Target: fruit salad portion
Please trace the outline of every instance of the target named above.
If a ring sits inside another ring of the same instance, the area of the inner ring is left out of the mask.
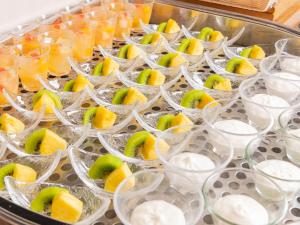
[[[145,95],[135,88],[131,87],[127,88],[122,88],[116,91],[115,94],[112,99],[112,104],[119,105],[123,104],[126,105],[130,105],[138,103],[144,104],[145,103],[149,100],[147,98]]]
[[[158,25],[157,31],[160,32],[170,34],[176,33],[180,31],[180,27],[176,21],[172,19],[170,19],[166,22],[163,22]]]
[[[25,152],[29,154],[34,154],[49,155],[59,150],[63,150],[62,151],[66,150],[68,144],[65,140],[55,133],[49,129],[45,128],[41,128],[41,129],[36,130],[26,138],[24,146],[25,150]]]
[[[229,72],[234,73],[241,75],[249,76],[254,75],[258,72],[257,68],[250,62],[248,60],[236,57],[232,58],[227,62],[225,70]]]
[[[0,190],[3,190],[5,187],[4,179],[6,176],[10,176],[14,177],[17,181],[24,182],[32,182],[36,181],[37,176],[37,172],[32,168],[28,166],[17,163],[8,163],[0,168]]]
[[[218,74],[213,74],[209,75],[204,84],[204,87],[211,89],[219,90],[224,91],[232,91],[232,88],[230,79],[224,77]]]
[[[33,111],[36,112],[40,112],[43,107],[45,107],[45,114],[54,114],[53,109],[56,108],[60,110],[63,108],[60,97],[54,93],[48,90],[44,89],[38,92],[32,97]]]
[[[31,202],[31,209],[36,212],[41,213],[45,213],[50,211],[51,217],[58,220],[69,223],[73,223],[77,222],[80,218],[83,211],[83,202],[75,196],[66,189],[58,186],[53,186],[51,187],[47,187],[41,190],[35,197]]]
[[[152,33],[144,35],[140,42],[140,44],[147,45],[156,45],[157,43],[161,38],[161,34],[158,32],[154,32],[156,33]]]
[[[143,85],[159,86],[164,84],[166,79],[165,75],[162,74],[159,70],[151,69],[144,69],[144,70],[140,72],[140,73],[136,79],[136,82]]]
[[[180,105],[187,108],[191,108],[202,109],[208,104],[211,102],[215,101],[216,100],[207,93],[202,90],[190,90],[183,95]]]
[[[127,141],[127,143],[124,150],[124,155],[133,158],[140,156],[145,160],[156,160],[157,156],[155,151],[155,147],[156,137],[149,132],[147,131],[141,131],[134,133]],[[168,151],[170,147],[169,146],[165,141],[161,140],[160,139],[159,146],[159,147],[162,152],[166,152]]]
[[[128,164],[124,162],[119,158],[118,157],[111,154],[106,154],[101,156],[93,163],[88,172],[89,177],[96,180],[97,179],[103,179],[104,181],[104,190],[108,192],[114,192],[120,183],[126,178],[132,175],[131,169],[129,168]],[[134,186],[135,182],[134,178],[130,181],[130,186]]]
[[[141,49],[140,49],[136,46],[132,44],[128,44],[126,45],[121,48],[120,49],[118,55],[119,58],[124,59],[133,59],[139,56],[140,56],[141,52]]]
[[[183,39],[177,49],[177,51],[178,51],[191,55],[202,55],[204,50],[203,46],[200,40],[195,38],[186,38],[184,39]]]
[[[220,40],[224,39],[224,38],[223,34],[219,31],[217,31],[210,27],[204,27],[204,29],[203,27],[197,37],[199,39],[203,41],[216,42],[220,41]]]
[[[14,134],[22,132],[25,128],[25,124],[20,120],[7,113],[3,113],[0,118],[0,129],[4,132],[8,134]]]
[[[244,49],[240,52],[240,56],[247,58],[256,59],[260,60],[264,58],[265,58],[266,55],[263,49],[263,48],[258,45],[254,45],[252,46]]]
[[[177,67],[185,63],[187,63],[187,61],[181,54],[177,53],[169,53],[162,56],[158,59],[158,64],[161,66],[169,68],[172,67]]]
[[[99,129],[107,129],[111,128],[114,124],[117,118],[117,114],[110,110],[102,106],[97,106],[99,107],[92,107],[88,108],[83,117],[83,124],[86,125],[90,123],[96,128]]]
[[[192,128],[188,125],[193,125],[193,123],[187,116],[180,112],[181,113],[179,113],[175,115],[171,114],[167,114],[163,116],[160,117],[157,122],[157,129],[163,131],[172,127],[179,126],[184,126],[182,127],[174,128],[173,131],[175,133],[180,133],[188,131]]]
[[[67,82],[64,86],[63,91],[70,92],[79,92],[83,90],[87,87],[91,88],[92,90],[94,87],[94,85],[84,76],[80,74],[76,77],[76,78]]]
[[[116,72],[119,68],[119,64],[117,63],[112,59],[108,57],[105,57],[103,61],[97,64],[94,68],[92,74],[94,76],[108,76]]]

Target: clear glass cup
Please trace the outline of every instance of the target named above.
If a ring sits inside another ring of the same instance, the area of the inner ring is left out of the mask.
[[[8,68],[0,67],[0,86],[1,90],[5,89],[7,91],[16,96],[18,94],[19,86],[19,78],[17,74],[14,69]],[[8,104],[8,102],[6,98],[4,96],[2,90],[0,93],[0,105],[4,105]]]
[[[285,195],[277,184],[270,179],[262,175],[247,169],[237,168],[230,168],[228,169],[220,170],[211,175],[204,184],[203,189],[203,193],[207,210],[208,210],[212,217],[215,225],[243,225],[247,223],[238,223],[235,221],[229,220],[228,215],[226,215],[226,211],[230,211],[230,209],[226,210],[226,206],[224,203],[224,210],[221,211],[215,208],[217,202],[221,199],[233,195],[240,195],[254,199],[264,207],[267,213],[268,218],[268,222],[264,224],[260,223],[260,224],[265,225],[279,224],[286,214],[288,206]],[[276,193],[278,198],[274,199],[267,193],[262,194],[258,189],[257,184],[258,181],[262,181],[269,185],[273,188]],[[236,203],[235,214],[241,213],[242,215],[247,216],[248,210],[251,216],[258,216],[252,213],[252,209],[246,208],[248,209],[241,212],[237,211],[243,206],[242,203]],[[235,220],[241,219],[240,217]],[[252,224],[254,224],[252,220]]]
[[[233,155],[233,149],[228,139],[220,132],[205,126],[191,125],[186,125],[184,126],[178,126],[170,128],[163,132],[159,133],[155,148],[157,156],[162,162],[165,168],[168,169],[180,172],[186,177],[192,180],[198,184],[200,189],[207,177],[217,170],[225,168],[231,160]],[[158,143],[160,140],[164,140],[170,147],[168,151],[163,151]],[[177,186],[185,185],[183,180],[179,179],[173,180],[173,177],[169,177]]]
[[[131,225],[131,218],[132,212],[137,206],[150,200],[160,200],[165,201],[178,207],[184,214],[186,224],[191,225],[195,225],[199,220],[203,212],[204,204],[203,197],[198,186],[189,179],[181,175],[183,174],[170,170],[144,170],[133,174],[133,175],[122,182],[117,189],[114,195],[114,208],[122,223],[126,225]],[[179,186],[172,183],[171,176],[176,179],[177,178],[182,179],[183,184]],[[183,188],[184,185],[190,188]],[[131,185],[133,181],[135,185]]]
[[[260,116],[264,118],[264,120],[260,120],[253,114],[251,110],[247,110],[247,104],[240,100],[223,99],[212,102],[205,106],[203,110],[203,120],[208,126],[218,130],[220,132],[227,138],[229,139],[231,143],[234,150],[234,158],[244,158],[245,154],[245,149],[248,143],[253,139],[262,134],[264,134],[271,130],[273,123],[273,118],[270,114],[264,107],[260,106],[256,106],[256,113],[259,112]],[[221,141],[218,141],[218,145],[222,146],[225,144]],[[240,126],[241,122],[244,123],[243,128]],[[218,139],[213,139],[211,140],[215,141]]]
[[[0,44],[0,67],[10,67],[10,68],[14,67],[15,61],[15,51],[13,46],[11,45],[4,45]]]
[[[144,24],[149,24],[152,12],[154,0],[129,0],[129,4],[130,3],[134,4],[136,8],[135,12],[135,16],[133,20],[133,26],[132,24],[133,29],[137,30],[141,30],[140,24],[140,20],[142,20]]]
[[[249,144],[246,149],[246,158],[251,168],[256,171],[266,176],[276,183],[285,193],[287,197],[287,200],[291,200],[295,198],[296,194],[300,191],[300,174],[299,153],[300,139],[291,135],[275,134],[276,135],[270,134],[272,135],[264,135],[252,140]],[[262,194],[266,193],[273,196],[273,198],[277,198],[277,194],[274,190],[274,187],[270,186],[264,182],[259,181],[261,182],[257,182],[257,187]]]
[[[281,54],[293,56],[300,56],[300,43],[299,38],[285,38],[287,39],[282,39],[278,40],[275,44],[276,52],[277,54]]]
[[[42,43],[41,42],[37,34],[36,30],[32,30],[34,31],[27,32],[25,31],[17,33],[14,34],[13,41],[14,45],[17,45],[22,46],[22,54],[27,54],[31,52],[36,49],[40,48]],[[24,32],[26,33],[23,33]]]

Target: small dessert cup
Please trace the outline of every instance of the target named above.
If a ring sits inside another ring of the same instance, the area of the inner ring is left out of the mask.
[[[170,170],[143,170],[129,177],[120,184],[114,195],[114,208],[121,221],[126,225],[132,224],[131,219],[133,210],[139,205],[148,201],[154,200],[163,201],[174,205],[180,209],[183,213],[185,218],[185,224],[190,225],[196,225],[203,213],[204,208],[203,197],[197,185],[189,179],[178,172]],[[171,176],[176,180],[177,178],[183,181],[182,185],[178,186],[172,183]],[[134,181],[134,185],[129,186],[133,179]],[[188,188],[182,188],[184,187],[190,187]]]
[[[234,158],[244,158],[245,154],[245,149],[248,143],[253,139],[257,137],[270,131],[273,125],[273,118],[265,108],[261,106],[254,112],[260,113],[261,117],[265,118],[265,120],[257,120],[255,115],[248,113],[247,106],[243,101],[239,100],[222,99],[215,102],[209,103],[203,110],[203,120],[208,126],[218,130],[220,132],[227,138],[231,141],[232,146],[234,150]],[[245,123],[244,128],[240,127],[233,128],[235,125],[231,128],[230,127],[233,120]],[[223,146],[223,142],[213,139],[219,146]],[[218,125],[218,124],[226,121],[228,122],[227,126],[223,124]]]
[[[297,156],[299,157],[298,148],[300,144],[299,139],[291,135],[276,134],[272,135],[265,135],[258,137],[250,142],[246,149],[246,158],[251,168],[261,174],[267,177],[279,186],[286,195],[289,201],[293,199],[300,190],[300,179],[299,172],[295,173],[296,170],[300,171],[299,162]],[[266,193],[274,197],[274,199],[278,197],[275,189],[259,179],[256,183],[259,191],[264,194]]]
[[[216,210],[216,203],[222,198],[234,195],[249,197],[256,201],[266,210],[268,223],[262,225],[279,224],[283,219],[287,211],[288,206],[285,195],[277,184],[267,177],[247,169],[235,168],[231,168],[218,171],[211,175],[206,181],[203,187],[203,193],[207,209],[213,219],[214,224],[219,225],[241,225],[246,223],[236,223],[236,221],[241,221],[240,218],[236,218],[235,221],[230,221],[226,216],[229,212],[224,211],[220,213],[220,209]],[[262,181],[269,185],[277,194],[278,198],[274,199],[267,193],[261,194],[258,188],[258,181]],[[252,216],[252,208],[241,212],[237,211],[243,206],[237,203],[236,206],[237,216],[244,215],[249,212]],[[224,209],[227,207],[224,203]]]
[[[110,203],[110,199],[94,194],[90,189],[86,187],[74,186],[69,186],[53,183],[46,183],[42,182],[26,185],[27,183],[22,182],[18,182],[11,177],[6,177],[5,182],[8,192],[13,202],[25,208],[30,209],[31,202],[42,189],[49,187],[59,187],[67,189],[71,194],[75,196],[83,202],[83,211],[79,221],[75,223],[79,225],[87,224],[91,224],[104,215],[108,208]],[[41,213],[45,216],[50,216],[49,210]]]
[[[129,0],[129,4],[130,3],[134,4],[135,8],[135,16],[133,20],[132,28],[137,31],[140,31],[141,29],[140,24],[140,20],[142,20],[144,24],[149,24],[152,12],[152,11],[154,0]]]
[[[8,45],[0,44],[0,67],[10,67],[10,68],[14,67],[15,63],[15,59],[16,53],[13,46],[12,45]]]
[[[9,103],[5,97],[3,93],[3,90],[5,90],[15,95],[18,95],[19,89],[19,77],[15,70],[7,67],[0,67],[0,85],[2,90],[0,93],[0,107],[7,106]],[[1,54],[0,57],[1,59]]]
[[[300,42],[298,38],[284,38],[286,39],[281,39],[276,42],[275,45],[276,50],[276,54],[281,55],[281,54],[291,56],[300,56]]]

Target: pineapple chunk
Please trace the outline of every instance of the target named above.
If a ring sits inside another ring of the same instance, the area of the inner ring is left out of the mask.
[[[1,120],[1,130],[2,130],[7,133],[11,134],[12,133],[19,133],[23,131],[24,131],[25,127],[24,123],[16,118],[12,116],[7,113],[3,113],[0,120]]]
[[[247,75],[245,76],[251,75],[255,75],[257,72],[256,66],[255,68],[250,62],[246,60],[242,60],[240,64],[237,67],[235,71],[237,73],[241,75]]]
[[[197,106],[197,108],[202,109],[208,104],[211,102],[215,101],[215,99],[208,94],[206,93],[204,93],[203,98],[202,96],[201,100]]]
[[[44,93],[34,105],[33,107],[33,111],[38,112],[41,110],[44,105],[45,105],[45,114],[53,114],[53,110],[55,107],[56,106],[54,101],[53,100],[48,94]]]
[[[172,19],[169,19],[167,23],[167,25],[164,32],[167,33],[175,33],[180,31],[180,28],[176,21]]]
[[[83,210],[83,202],[77,198],[73,195],[67,192],[62,192],[54,196],[51,206],[51,217],[58,220],[69,223],[73,223],[77,222],[80,218]]]
[[[151,44],[154,45],[155,44],[160,40],[161,36],[159,32],[155,32],[157,33],[153,33],[151,41]]]
[[[147,82],[148,85],[158,86],[164,84],[166,78],[165,75],[163,75],[160,71],[156,70],[152,70],[151,73],[151,74]]]
[[[179,54],[176,54],[171,60],[170,65],[169,63],[169,67],[175,67],[179,66],[184,63],[187,62],[186,59]]]
[[[139,103],[146,103],[148,99],[146,99],[148,98],[141,93],[141,92],[134,88],[130,88],[129,87],[128,92],[123,101],[123,104],[127,105],[132,104],[134,104],[138,102]]]
[[[257,59],[261,60],[261,59],[265,58],[265,53],[263,49],[259,46],[258,45],[254,45],[252,48],[252,49],[249,56],[250,58]]]
[[[137,57],[137,55],[138,57],[140,53],[140,49],[134,45],[130,45],[128,46],[127,55],[127,59],[133,59]]]
[[[67,147],[67,142],[62,138],[50,130],[48,129],[46,129],[45,135],[40,145],[40,149],[39,150],[41,155],[49,155],[57,151],[58,150],[65,150]]]
[[[89,80],[82,75],[78,75],[74,81],[74,84],[72,90],[74,92],[78,92],[83,90],[87,86],[88,86],[92,89],[94,88],[93,84],[91,84]]]
[[[93,123],[94,127],[101,129],[107,129],[111,127],[112,127],[116,120],[117,116],[115,113],[109,110],[104,107],[100,106],[101,107],[97,107],[96,115],[95,116],[93,120]]]
[[[224,79],[224,81],[220,82],[215,85],[214,86],[213,88],[217,90],[230,91],[232,90],[231,83],[230,79]]]
[[[103,66],[102,73],[103,76],[107,76],[114,72],[115,71],[119,69],[119,65],[113,60],[110,58],[105,58],[103,62]]]
[[[200,40],[196,38],[191,38],[190,43],[187,49],[187,54],[194,55],[200,55],[202,54],[204,49],[202,44]]]
[[[173,131],[173,133],[180,133],[188,131],[193,127],[188,125],[193,125],[193,122],[187,117],[182,113],[178,113],[172,120],[171,124],[172,128],[174,126],[182,126],[187,125],[184,127],[178,128],[174,128]]]
[[[111,173],[109,175],[105,180],[104,190],[108,191],[109,192],[114,192],[120,183],[126,178],[132,175],[132,173],[130,169],[126,163],[123,163],[122,166],[117,169],[116,169]],[[135,185],[135,181],[133,177],[128,183],[126,187],[128,189],[134,186]]]
[[[15,166],[14,171],[12,176],[17,180],[19,181],[26,182],[32,182],[36,181],[37,176],[37,172],[33,169],[31,167],[19,164],[15,164]]]
[[[144,143],[143,147],[141,149],[141,154],[145,160],[156,160],[157,158],[157,156],[155,150],[155,145],[156,139],[152,134],[148,136],[148,137]],[[169,150],[169,146],[165,141],[161,140],[160,141],[158,144],[159,151],[163,154],[167,152]]]
[[[219,31],[214,31],[211,33],[210,40],[210,41],[215,42],[222,40],[224,38],[223,34]]]

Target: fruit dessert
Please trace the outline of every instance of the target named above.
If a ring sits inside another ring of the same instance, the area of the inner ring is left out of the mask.
[[[103,62],[98,63],[94,68],[92,74],[94,76],[106,76],[110,75],[115,72],[119,69],[119,65],[112,59],[107,57],[105,58],[104,58]]]
[[[177,53],[169,53],[167,54],[162,56],[158,59],[158,63],[160,66],[167,67],[177,67],[184,63],[187,63],[187,61],[184,57]]]
[[[91,88],[92,90],[94,87],[94,86],[87,78],[82,75],[79,74],[74,80],[71,80],[67,82],[64,86],[63,91],[70,92],[79,92],[83,90],[87,87]]]
[[[8,104],[8,102],[3,93],[4,90],[8,92],[10,94],[14,96],[18,94],[19,88],[19,77],[17,73],[13,70],[7,68],[13,68],[13,66],[7,67],[1,67],[0,65],[0,105],[4,105]],[[0,58],[2,57],[4,57],[1,54],[1,47],[0,49]],[[1,59],[0,59],[0,63],[1,63]]]
[[[144,69],[144,70],[140,72],[140,73],[136,79],[136,82],[140,84],[145,85],[159,86],[164,84],[166,77],[160,71],[153,69]]]
[[[112,104],[121,105],[119,104],[129,105],[133,104],[140,103],[142,104],[147,102],[148,100],[146,96],[138,90],[132,87],[128,88],[122,88],[117,91],[116,92],[112,99]]]
[[[232,88],[230,79],[224,77],[218,74],[212,74],[210,75],[209,75],[204,84],[204,87],[211,89],[226,91],[232,91]]]
[[[132,175],[132,173],[127,163],[123,162],[120,158],[111,154],[106,154],[101,156],[93,163],[88,172],[89,177],[93,179],[104,179],[104,190],[110,192],[114,192],[120,183],[126,178]],[[127,187],[129,188],[135,185],[135,182],[134,178],[128,183],[131,184]]]
[[[203,46],[200,40],[195,38],[187,38],[183,39],[177,49],[177,51],[179,51],[187,54],[194,55],[202,55],[204,50]]]
[[[240,56],[247,58],[256,59],[260,60],[264,58],[265,58],[265,53],[263,49],[259,46],[258,45],[254,45],[252,46],[244,49],[240,52]]]
[[[132,212],[130,220],[132,225],[155,225],[186,225],[185,217],[183,212],[181,209],[174,205],[163,200],[150,200],[142,203],[137,206]]]
[[[67,147],[68,144],[67,144],[66,140],[65,140],[58,135],[52,131],[46,128],[43,128],[36,130],[27,137],[24,144],[25,152],[29,154],[35,154],[48,155],[52,154],[57,151],[60,150],[64,151]]]
[[[155,147],[156,137],[151,134],[150,132],[146,131],[141,131],[134,133],[127,141],[127,143],[124,150],[124,155],[133,158],[137,156],[141,156],[144,160],[156,160],[157,156],[155,151]],[[163,153],[168,151],[169,150],[169,146],[165,141],[161,140],[158,144],[161,152]]]
[[[19,133],[23,131],[24,131],[25,127],[24,123],[18,119],[14,117],[7,113],[3,113],[0,118],[0,129],[4,132],[8,134]]]
[[[120,49],[118,55],[119,58],[126,59],[133,59],[137,57],[141,54],[141,50],[136,46],[132,44],[128,44],[126,45],[121,48]]]
[[[208,94],[201,90],[190,90],[183,95],[180,105],[187,108],[195,108],[202,109],[209,103],[215,101],[215,99]]]
[[[170,18],[167,22],[163,22],[158,25],[157,31],[160,32],[169,34],[176,33],[180,31],[180,27],[175,20],[171,19]]]
[[[117,118],[117,116],[115,113],[108,109],[102,106],[97,106],[99,107],[92,107],[88,108],[83,117],[83,124],[86,125],[90,123],[96,128],[99,129],[107,129],[111,128],[114,124]]]
[[[197,37],[199,39],[203,41],[217,42],[223,39],[224,38],[223,34],[219,31],[217,31],[210,27],[204,27],[204,29],[203,27]]]
[[[235,73],[241,75],[245,75],[247,76],[254,75],[258,72],[257,70],[248,60],[236,57],[232,58],[227,62],[225,70],[231,73]]]
[[[156,43],[160,40],[161,36],[159,32],[154,32],[156,33],[152,33],[144,35],[140,42],[140,44],[147,45],[151,44],[152,45],[158,44]]]
[[[70,193],[67,189],[57,186],[53,186],[51,187],[47,187],[41,190],[35,197],[32,201],[30,206],[33,211],[40,213],[46,212],[50,212],[51,217],[58,220],[69,223],[73,223],[77,222],[80,218],[83,211],[83,202],[75,196]]]
[[[180,112],[176,115],[171,114],[167,114],[163,116],[162,116],[158,119],[156,128],[159,130],[163,131],[172,127],[177,126],[186,126],[184,127],[177,128],[173,129],[174,134],[175,133],[179,133],[189,131],[191,128],[192,127],[187,125],[193,125],[193,123],[187,116]]]
[[[44,107],[45,107],[45,113],[47,114],[51,114],[53,113],[53,109],[56,108],[60,110],[63,108],[60,97],[54,93],[48,90],[44,89],[38,92],[33,96],[32,101],[33,107],[33,111],[38,112]]]
[[[36,181],[37,176],[37,172],[32,168],[28,166],[17,163],[8,163],[0,168],[0,188],[1,190],[5,188],[4,178],[7,176],[11,176],[15,178],[17,181],[26,182],[32,182]]]

